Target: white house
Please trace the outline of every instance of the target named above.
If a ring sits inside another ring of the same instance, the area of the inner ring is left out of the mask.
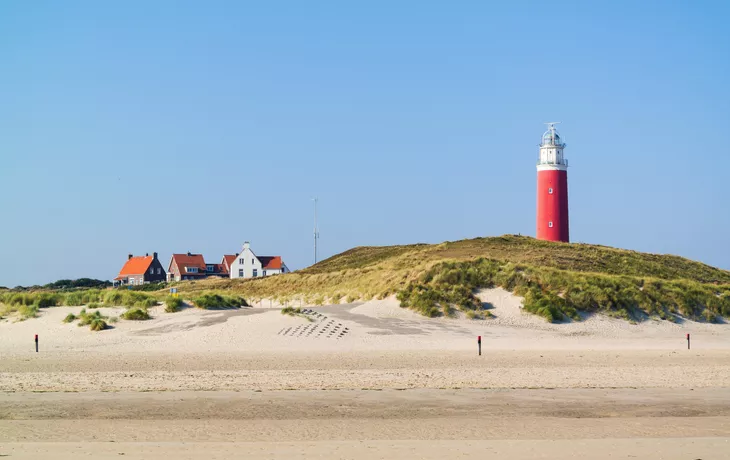
[[[257,256],[250,248],[249,242],[245,242],[241,252],[230,265],[230,278],[243,278],[262,277],[277,274],[288,273],[289,269],[285,265],[280,256]]]

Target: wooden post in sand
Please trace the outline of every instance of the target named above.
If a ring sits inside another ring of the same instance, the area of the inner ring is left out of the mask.
[[[35,346],[36,352],[40,351],[38,349],[38,334],[35,334]]]
[[[688,351],[690,348],[690,334],[688,333],[687,332],[686,336]]]
[[[481,355],[481,336],[478,336],[478,341],[477,339],[478,345],[478,353],[480,357]]]

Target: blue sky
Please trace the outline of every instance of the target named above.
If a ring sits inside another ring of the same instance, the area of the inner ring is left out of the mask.
[[[173,252],[201,252],[210,260],[238,251],[246,239],[258,254],[281,254],[292,269],[312,263],[312,196],[320,198],[320,254],[323,258],[354,246],[431,242],[513,233],[534,235],[537,145],[546,121],[563,121],[560,130],[567,143],[572,240],[689,257],[729,270],[730,70],[730,8],[726,2],[469,2],[377,1],[357,2],[9,1],[0,2],[0,255],[0,285],[32,284],[77,277],[113,278],[129,253],[159,252],[165,264]]]

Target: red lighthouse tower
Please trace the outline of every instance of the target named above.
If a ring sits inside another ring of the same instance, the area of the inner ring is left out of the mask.
[[[563,151],[566,145],[555,128],[556,123],[547,123],[549,129],[543,135],[541,140],[539,158],[537,165],[537,239],[543,240],[569,242],[568,196],[567,173],[568,161],[564,157]]]

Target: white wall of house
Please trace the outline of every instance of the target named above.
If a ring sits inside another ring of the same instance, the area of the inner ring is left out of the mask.
[[[231,265],[230,270],[230,278],[247,278],[264,276],[261,263],[250,248],[250,245],[247,241],[243,246],[241,253],[236,258]]]

